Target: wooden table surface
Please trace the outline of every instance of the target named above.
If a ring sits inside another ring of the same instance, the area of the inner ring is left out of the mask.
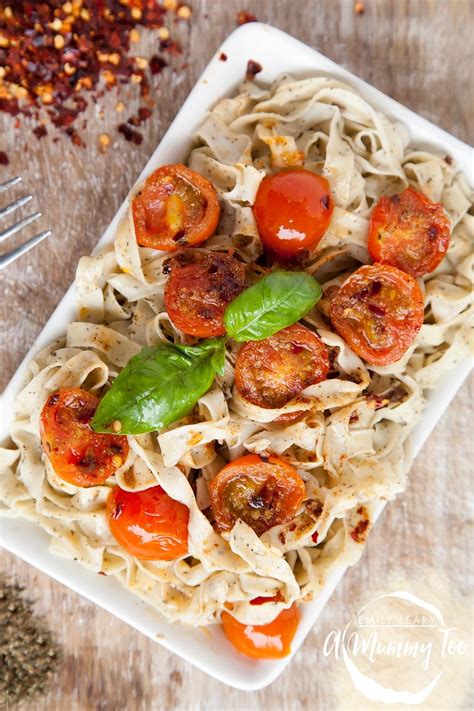
[[[7,150],[11,164],[0,168],[0,181],[19,173],[43,210],[42,227],[51,226],[54,236],[1,275],[0,308],[2,320],[1,371],[2,386],[6,384],[72,280],[79,257],[90,252],[214,51],[235,26],[236,12],[244,8],[312,46],[409,107],[465,141],[472,140],[472,52],[465,36],[472,24],[473,0],[365,0],[365,14],[356,15],[352,0],[192,0],[193,20],[178,27],[188,68],[175,74],[166,69],[161,78],[157,109],[147,123],[143,145],[135,147],[116,133],[115,96],[104,97],[104,118],[93,112],[88,116],[87,149],[76,148],[63,136],[54,144],[52,133],[38,142],[26,129],[19,138],[11,117],[0,115],[0,150]],[[230,689],[205,675],[103,611],[9,554],[2,557],[2,568],[26,585],[64,646],[66,661],[48,696],[21,709],[71,710],[108,709],[146,710],[233,709],[343,709],[364,708],[364,698],[341,694],[342,682],[335,661],[322,656],[322,643],[328,631],[346,625],[349,613],[366,600],[368,589],[383,588],[394,575],[406,584],[427,579],[430,571],[454,593],[467,594],[469,522],[464,503],[473,451],[469,441],[469,389],[464,386],[415,463],[407,492],[387,508],[371,536],[361,565],[349,571],[289,668],[270,688],[251,694]],[[419,708],[469,708],[453,694],[447,702],[435,696]],[[105,156],[98,152],[98,136],[105,131],[113,137],[113,144]],[[126,88],[123,95],[131,114],[139,107]]]

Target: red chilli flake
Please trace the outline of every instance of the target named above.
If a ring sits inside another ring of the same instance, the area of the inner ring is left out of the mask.
[[[117,128],[118,132],[124,136],[126,140],[136,145],[140,145],[143,140],[143,136],[131,127],[138,127],[152,115],[152,111],[146,107],[140,107],[137,114],[129,117],[125,123],[121,123]]]
[[[118,132],[124,136],[126,140],[135,144],[135,145],[139,145],[143,142],[143,137],[140,133],[133,129],[126,123],[121,123],[117,128]]]
[[[0,165],[8,165],[10,161],[9,160],[8,156],[5,151],[0,151]]]
[[[270,597],[264,596],[259,596],[249,601],[251,605],[259,605],[264,604],[268,602],[281,602],[285,599],[282,596],[279,590],[275,595]]]
[[[126,123],[131,126],[138,127],[152,115],[152,111],[145,107],[140,107],[137,114],[133,115],[128,118]]]
[[[76,0],[65,2],[54,0],[39,2],[31,0],[16,0],[7,6],[2,3],[0,10],[0,110],[13,116],[21,115],[38,119],[48,118],[51,123],[69,135],[72,141],[78,145],[84,145],[76,130],[70,128],[79,115],[86,109],[88,102],[84,96],[87,91],[94,102],[103,95],[103,88],[109,90],[121,84],[139,83],[141,96],[148,96],[150,89],[149,76],[160,73],[168,62],[154,54],[149,64],[140,57],[129,54],[131,41],[136,42],[139,38],[138,26],[153,30],[163,27],[167,17],[166,2],[163,6],[156,0]],[[161,50],[173,56],[182,54],[181,48],[171,39],[161,39],[159,45]],[[34,131],[39,139],[44,135],[41,120]]]
[[[166,66],[168,66],[166,61],[162,58],[154,54],[149,61],[149,68],[152,75],[160,74]]]
[[[355,542],[360,543],[366,540],[366,532],[369,525],[369,520],[365,519],[360,521],[353,530],[350,535]]]
[[[47,130],[45,126],[43,125],[39,125],[33,129],[33,134],[39,139],[47,135]]]
[[[246,78],[247,80],[251,80],[259,73],[263,70],[262,66],[257,62],[253,60],[249,60],[247,64],[246,74]]]
[[[221,52],[219,56],[219,60],[225,62],[226,62],[228,58],[226,54],[223,52]]]
[[[237,23],[239,26],[248,23],[257,21],[257,17],[253,14],[245,10],[244,10],[237,12],[236,19]]]
[[[160,48],[162,51],[166,51],[172,56],[178,56],[182,55],[182,50],[180,46],[175,42],[169,39],[160,41]]]
[[[149,108],[145,107],[140,107],[138,111],[138,115],[140,122],[141,123],[147,120],[152,115],[152,111]]]

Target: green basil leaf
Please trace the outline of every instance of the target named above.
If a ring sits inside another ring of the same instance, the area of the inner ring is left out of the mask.
[[[308,273],[278,270],[271,273],[244,291],[227,306],[224,315],[224,323],[228,335],[238,342],[261,340],[296,322],[304,316],[321,298],[322,290],[318,282]]]
[[[195,346],[167,344],[146,348],[130,360],[114,381],[111,387],[99,404],[91,424],[93,430],[97,432],[114,432],[113,422],[121,422],[120,434],[139,434],[164,428],[188,414],[201,396],[211,387],[216,374],[223,374],[225,363],[225,342],[221,337],[202,341]]]

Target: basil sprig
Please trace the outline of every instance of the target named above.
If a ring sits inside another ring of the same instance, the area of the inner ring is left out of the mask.
[[[227,334],[237,342],[258,341],[270,336],[282,329],[297,322],[318,302],[322,294],[322,289],[318,282],[308,273],[277,270],[269,274],[244,291],[227,306],[224,315],[224,322]]]
[[[167,344],[146,348],[130,360],[114,381],[111,387],[99,404],[91,424],[93,430],[97,432],[119,432],[123,434],[138,434],[161,430],[188,414],[199,399],[211,386],[217,373],[223,375],[225,363],[225,341],[222,337],[204,340],[195,345],[179,345]],[[224,321],[227,335],[239,342],[261,340],[296,322],[306,314],[321,297],[322,290],[317,281],[306,272],[291,272],[279,270],[271,273],[241,293],[225,310]]]
[[[93,430],[97,432],[115,432],[119,430],[121,434],[138,434],[162,429],[188,414],[201,396],[211,387],[216,374],[224,374],[225,352],[224,338],[205,339],[194,346],[167,344],[145,348],[139,354],[132,358],[116,378],[111,387],[99,404],[91,424]]]

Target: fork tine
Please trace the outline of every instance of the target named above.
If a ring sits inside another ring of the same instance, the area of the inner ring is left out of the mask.
[[[5,182],[0,184],[0,192],[3,192],[21,182],[22,180],[21,176],[17,176],[17,177],[11,179]]]
[[[33,195],[25,195],[6,206],[0,209],[0,219],[6,216],[15,210],[21,207],[29,202],[33,199]]]
[[[11,236],[24,227],[28,225],[32,222],[41,217],[42,213],[41,212],[37,212],[33,214],[24,218],[10,227],[4,231],[0,233],[0,242],[2,242]]]
[[[22,244],[8,252],[0,256],[0,270],[2,270],[18,258],[34,247],[46,238],[51,235],[52,231],[48,229],[32,237]],[[40,212],[36,212],[20,220],[19,221],[0,233],[0,242],[2,242],[20,230],[39,218],[43,214]],[[33,195],[26,195],[19,198],[13,202],[0,209],[0,219],[10,214],[15,210],[28,203],[33,199]],[[22,176],[17,176],[0,184],[0,193],[4,192],[22,181]]]
[[[51,230],[46,230],[34,236],[21,245],[7,253],[0,256],[0,271],[38,244],[43,240],[52,234]]]

